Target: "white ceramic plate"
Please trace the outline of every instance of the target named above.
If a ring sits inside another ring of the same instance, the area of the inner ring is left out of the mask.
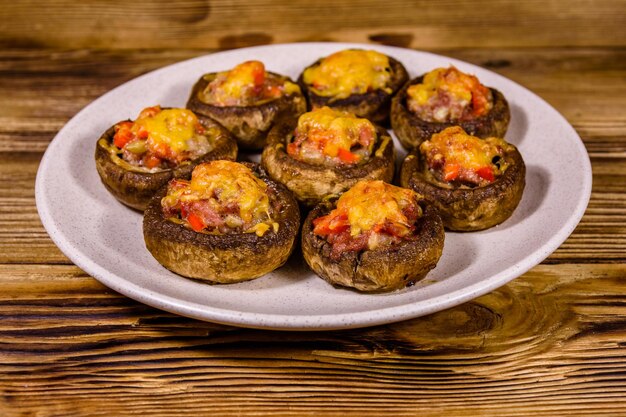
[[[305,43],[256,47],[217,53],[178,63],[141,76],[109,92],[86,107],[64,126],[48,147],[40,166],[36,181],[36,200],[41,219],[51,238],[74,263],[107,286],[129,297],[158,308],[203,320],[255,328],[316,330],[360,327],[393,322],[428,314],[460,304],[495,289],[527,271],[551,254],[571,233],[584,213],[591,192],[591,170],[588,155],[578,135],[561,115],[536,95],[502,76],[461,61],[428,53],[384,46],[329,43]],[[527,183],[523,199],[512,217],[497,227],[478,233],[447,233],[443,255],[438,265],[423,282],[400,291],[385,294],[367,295],[333,287],[310,272],[296,253],[285,267],[256,280],[232,285],[208,285],[186,279],[169,272],[154,260],[144,246],[141,215],[120,204],[106,191],[97,174],[93,157],[96,141],[104,130],[117,121],[135,117],[142,108],[152,105],[184,106],[192,85],[204,73],[228,69],[245,60],[256,59],[263,61],[269,70],[296,78],[305,66],[337,50],[356,47],[376,49],[403,62],[412,78],[436,67],[453,64],[462,70],[477,75],[482,82],[503,92],[510,104],[512,116],[506,139],[518,147],[527,165]]]

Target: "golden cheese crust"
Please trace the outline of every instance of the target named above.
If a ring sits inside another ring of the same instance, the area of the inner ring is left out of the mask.
[[[482,116],[467,120],[450,122],[433,122],[422,120],[407,108],[407,89],[413,85],[422,83],[424,76],[420,76],[405,84],[392,100],[391,109],[391,127],[404,148],[410,151],[417,147],[424,141],[429,139],[432,135],[452,126],[461,126],[467,133],[481,138],[494,137],[504,137],[510,121],[510,111],[508,103],[502,93],[496,89],[490,88],[493,101],[493,105],[490,111]]]
[[[392,57],[387,56],[390,66],[390,79],[386,88],[379,88],[363,93],[353,94],[344,98],[337,98],[330,96],[323,96],[318,94],[312,89],[310,85],[306,84],[303,77],[304,72],[299,76],[298,81],[309,102],[309,108],[316,108],[327,106],[349,112],[368,119],[375,123],[384,124],[388,122],[392,98],[408,79],[408,73],[402,63]],[[321,58],[306,68],[319,66],[323,58]]]
[[[501,223],[510,217],[520,202],[525,185],[525,166],[522,156],[514,146],[511,144],[504,157],[509,165],[502,175],[496,178],[494,182],[483,186],[471,187],[454,187],[437,181],[429,171],[424,156],[417,150],[409,154],[404,161],[401,169],[400,182],[401,186],[412,189],[422,195],[434,205],[440,213],[446,228],[453,231],[474,231],[486,229]]]
[[[267,133],[281,117],[296,117],[306,111],[306,98],[299,92],[287,94],[275,99],[267,101],[257,105],[241,106],[220,106],[205,102],[202,97],[207,86],[217,77],[219,73],[209,73],[200,78],[193,87],[187,102],[186,107],[198,114],[212,118],[229,130],[235,137],[240,148],[247,150],[259,150],[265,146]],[[281,80],[290,81],[289,77],[269,72],[266,76],[276,78]]]

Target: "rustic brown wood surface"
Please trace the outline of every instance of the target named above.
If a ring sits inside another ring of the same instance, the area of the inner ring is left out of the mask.
[[[348,2],[136,1],[23,1],[1,2],[0,29],[0,416],[260,416],[265,415],[306,416],[626,416],[626,3],[622,1],[530,1],[426,2],[353,0]],[[70,262],[51,241],[40,222],[34,202],[35,175],[44,150],[59,129],[85,105],[112,88],[152,69],[221,49],[269,43],[318,40],[372,42],[429,50],[487,67],[531,89],[559,110],[580,134],[592,160],[593,188],[590,204],[579,226],[561,247],[538,266],[506,286],[466,304],[425,317],[379,327],[331,332],[276,332],[242,329],[192,320],[148,307],[109,290]]]

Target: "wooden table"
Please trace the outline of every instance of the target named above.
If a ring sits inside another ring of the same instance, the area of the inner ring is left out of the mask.
[[[194,415],[231,416],[269,415],[472,416],[626,416],[626,4],[622,1],[536,1],[424,2],[362,0],[345,3],[323,0],[305,7],[297,2],[191,1],[154,2],[56,1],[3,1],[0,10],[0,397],[1,416],[161,416]],[[591,201],[580,224],[566,242],[545,261],[506,286],[466,304],[422,318],[373,328],[326,332],[277,332],[242,329],[192,320],[150,308],[111,291],[72,264],[52,243],[38,219],[34,196],[35,175],[44,150],[59,129],[85,105],[112,88],[143,73],[174,62],[219,50],[257,44],[317,40],[371,42],[432,51],[487,67],[531,89],[559,110],[580,134],[591,157],[594,175]]]

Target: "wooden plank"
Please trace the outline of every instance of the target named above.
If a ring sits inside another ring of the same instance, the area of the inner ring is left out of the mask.
[[[333,41],[376,42],[423,49],[481,47],[606,46],[624,46],[626,41],[626,19],[623,1],[590,2],[583,0],[568,1],[565,7],[562,1],[508,0],[496,2],[485,0],[470,2],[451,0],[444,3],[423,1],[387,1],[361,0],[344,4],[328,0],[313,2],[274,1],[174,0],[164,5],[156,0],[141,0],[133,2],[93,0],[78,2],[66,0],[41,1],[37,0],[23,0],[4,4],[0,11],[0,39],[3,46],[117,49],[124,48],[232,48],[269,43],[304,41]]]
[[[447,415],[515,416],[526,415],[620,415],[626,412],[626,364],[623,353],[626,330],[626,299],[623,292],[624,264],[572,265],[541,265],[506,286],[466,304],[436,314],[386,326],[347,331],[277,333],[220,326],[179,317],[138,304],[103,288],[75,267],[33,265],[27,270],[18,266],[0,265],[0,279],[3,283],[0,304],[0,412],[20,411],[21,415],[49,415],[53,403],[55,415],[134,415],[159,408],[149,415],[170,415],[208,412],[221,415],[413,415],[418,410],[426,416]],[[106,396],[106,411],[100,407]]]
[[[605,262],[611,260],[617,262],[626,262],[626,159],[612,158],[592,158],[593,183],[592,188],[592,195],[586,212],[578,226],[571,236],[545,262]]]
[[[35,182],[36,172],[42,155],[34,153],[0,153],[0,263],[17,263],[32,262],[38,259],[43,263],[71,263],[51,240],[42,225],[37,212],[35,201]]]

